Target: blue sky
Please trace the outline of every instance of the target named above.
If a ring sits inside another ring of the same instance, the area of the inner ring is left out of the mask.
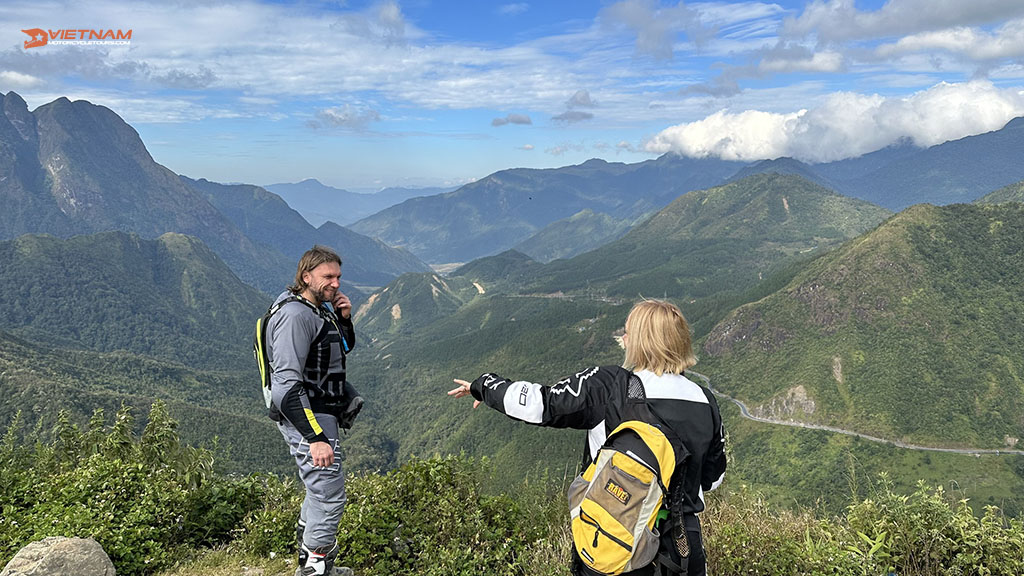
[[[638,162],[670,152],[750,161],[785,156],[820,162],[855,156],[904,140],[924,146],[996,129],[1024,112],[1024,3],[1019,0],[821,0],[773,2],[668,2],[659,0],[520,2],[401,0],[334,2],[278,2],[196,0],[71,2],[6,0],[0,8],[0,91],[20,93],[32,109],[62,96],[108,106],[136,128],[156,161],[183,175],[217,181],[266,184],[316,178],[327,184],[355,190],[395,186],[456,186],[509,167],[560,167],[596,157],[619,162]],[[25,29],[132,29],[130,45],[53,45],[24,49]]]

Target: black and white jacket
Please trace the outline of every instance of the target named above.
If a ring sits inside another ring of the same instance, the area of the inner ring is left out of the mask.
[[[561,380],[551,387],[524,381],[513,381],[491,373],[483,374],[471,383],[471,394],[478,400],[514,419],[542,426],[588,430],[585,464],[592,460],[611,432],[622,422],[622,400],[632,372],[618,366],[600,366],[586,369]],[[723,481],[726,464],[724,446],[725,438],[717,403],[711,393],[682,375],[676,374],[657,375],[648,371],[640,371],[635,374],[642,380],[649,405],[680,438],[691,455],[683,480],[683,513],[698,513],[704,509],[703,492],[715,489]]]

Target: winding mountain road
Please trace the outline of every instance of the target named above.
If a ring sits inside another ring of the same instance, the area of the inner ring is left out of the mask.
[[[975,455],[989,454],[994,455],[1024,455],[1024,450],[1000,449],[952,448],[933,447],[911,444],[899,441],[890,440],[831,426],[766,418],[752,415],[744,403],[713,388],[708,377],[699,373],[688,371],[687,374],[698,377],[715,395],[730,401],[739,407],[742,417],[758,422],[769,424],[827,431],[862,438],[869,441],[892,445],[901,448],[916,450]]]

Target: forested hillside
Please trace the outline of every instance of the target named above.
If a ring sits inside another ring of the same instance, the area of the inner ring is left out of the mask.
[[[89,236],[76,236],[66,240],[48,236],[29,235],[0,243],[0,323],[3,329],[22,333],[42,345],[68,345],[101,352],[126,351],[188,365],[195,368],[247,368],[248,343],[241,335],[249,333],[253,319],[269,305],[270,298],[244,283],[198,239],[170,233],[152,241],[118,231]]]
[[[5,400],[0,411],[0,421],[8,422],[19,409],[52,425],[59,409],[67,410],[76,422],[85,422],[96,407],[114,413],[124,404],[141,410],[157,399],[165,399],[172,414],[182,422],[182,435],[193,444],[211,444],[216,437],[232,456],[224,460],[233,471],[280,470],[288,455],[279,447],[279,435],[263,411],[250,346],[254,319],[265,310],[270,298],[242,282],[198,239],[170,233],[152,241],[117,231],[67,239],[30,235],[0,243],[0,385]]]
[[[1024,364],[1018,351],[1024,348],[1024,259],[1020,249],[1024,244],[1024,205],[915,206],[899,214],[874,231],[813,262],[779,292],[735,311],[711,331],[702,348],[717,387],[758,407],[760,413],[812,422],[832,424],[888,438],[951,446],[1012,447],[1024,436]]]
[[[570,258],[590,251],[619,238],[629,231],[632,227],[646,219],[650,215],[644,214],[637,217],[616,217],[606,214],[594,212],[590,209],[585,209],[569,217],[550,224],[514,247],[515,250],[520,251],[542,262],[547,262],[561,258]]]
[[[180,422],[179,430],[183,439],[193,446],[219,447],[222,470],[238,473],[267,472],[286,473],[290,471],[288,455],[272,422],[265,415],[255,375],[249,370],[200,370],[177,362],[124,352],[101,353],[43,344],[0,331],[0,386],[6,400],[0,406],[0,422],[9,425],[20,411],[24,422],[48,432],[56,425],[59,412],[64,411],[72,422],[83,426],[98,408],[109,416],[126,406],[136,418],[144,413],[155,400],[163,400],[170,414]]]
[[[1024,203],[1024,180],[1001,188],[977,200],[978,203],[996,203],[1011,202]]]
[[[634,299],[639,296],[679,298],[686,302],[689,316],[698,337],[706,333],[719,318],[734,307],[747,301],[747,293],[778,274],[787,275],[791,265],[812,257],[879,224],[889,213],[886,209],[838,195],[798,176],[764,173],[722,186],[685,194],[616,241],[575,258],[552,263],[537,271],[525,288],[539,293],[566,292],[595,293],[614,298]]]

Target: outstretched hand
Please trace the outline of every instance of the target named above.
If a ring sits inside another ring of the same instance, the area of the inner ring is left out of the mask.
[[[459,386],[451,390],[446,394],[455,398],[460,398],[471,394],[470,389],[471,383],[467,381],[458,379],[452,380]],[[477,408],[482,403],[478,400],[474,400],[473,409]]]

